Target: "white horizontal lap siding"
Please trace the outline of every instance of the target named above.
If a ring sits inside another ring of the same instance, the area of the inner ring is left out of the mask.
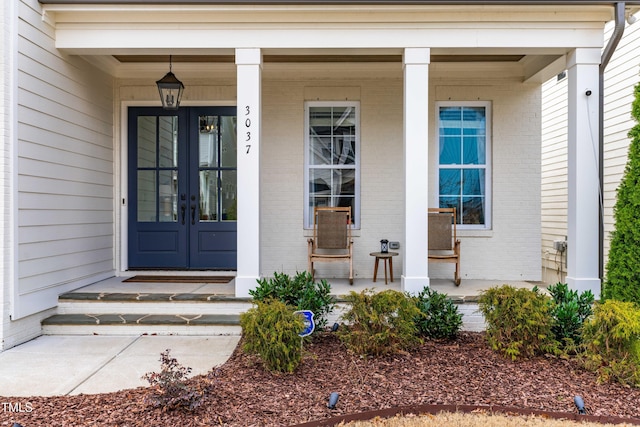
[[[640,80],[640,25],[626,25],[624,34],[605,72],[604,141],[605,150],[604,155],[604,204],[605,220],[604,225],[605,229],[604,252],[606,264],[610,241],[610,233],[614,228],[613,208],[616,201],[616,192],[623,174],[627,159],[629,142],[628,131],[636,124],[631,117],[631,105],[634,99],[634,87]]]
[[[36,0],[21,0],[19,8],[18,37],[17,111],[18,157],[18,282],[15,286],[13,311],[15,317],[23,317],[56,305],[58,294],[113,274],[114,264],[114,225],[113,83],[111,78],[78,57],[65,55],[54,48],[53,29],[42,20],[40,6]]]
[[[554,282],[562,280],[565,269],[563,259],[553,247],[554,240],[564,240],[567,233],[567,209],[568,205],[567,164],[567,79],[558,80],[554,78],[544,84],[542,88],[542,144],[541,151],[542,161],[541,196],[542,216],[542,253],[543,281]]]
[[[629,141],[627,134],[634,123],[630,115],[634,87],[640,80],[640,25],[627,25],[624,34],[605,71],[604,106],[604,190],[603,199],[605,232],[604,241],[604,254],[605,266],[607,260],[610,232],[614,229],[613,209],[616,199],[616,193],[627,159]],[[560,82],[553,79],[543,84],[543,144],[542,148],[543,170],[542,186],[543,266],[550,270],[560,268],[559,258],[553,248],[553,240],[563,240],[567,232],[566,215],[566,112],[567,98],[566,79]],[[561,276],[557,274],[546,275],[546,281],[559,280]],[[608,23],[605,37],[607,41],[611,34],[612,24]],[[561,269],[567,270],[563,263]]]
[[[12,259],[11,252],[13,247],[12,218],[12,163],[11,130],[12,119],[11,112],[13,93],[12,76],[13,78],[12,49],[15,31],[14,3],[4,1],[0,7],[0,77],[0,134],[0,193],[0,206],[2,213],[0,219],[0,281],[3,285],[0,289],[0,352],[4,349],[4,341],[5,331],[9,328],[10,296],[10,287],[6,285],[11,283],[12,273]]]

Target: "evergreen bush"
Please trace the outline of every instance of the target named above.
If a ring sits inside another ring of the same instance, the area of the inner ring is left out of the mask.
[[[582,337],[583,341],[581,358],[587,369],[597,372],[600,381],[616,381],[626,385],[640,387],[640,311],[634,303],[612,300],[608,300],[603,303],[596,304],[594,308],[594,314],[585,322]]]
[[[462,314],[458,313],[458,308],[447,295],[438,292],[426,286],[415,298],[415,302],[421,313],[419,317],[416,318],[416,322],[419,333],[423,336],[436,339],[452,339],[456,338],[462,326]]]
[[[628,135],[631,140],[628,152],[628,158],[624,173],[617,191],[617,196],[614,211],[615,228],[612,232],[602,296],[602,300],[611,299],[633,302],[640,304],[640,84],[634,89],[635,99],[632,104],[632,116],[637,123],[630,131]]]
[[[263,302],[257,301],[256,305],[241,315],[240,320],[244,342],[243,349],[248,352],[258,354],[264,363],[266,368],[273,371],[286,372],[292,372],[298,367],[302,360],[302,339],[298,334],[305,329],[302,316],[294,314],[295,308],[291,307],[276,299],[268,299]]]
[[[374,294],[372,290],[365,290],[360,293],[351,291],[347,298],[348,307],[341,318],[347,325],[338,331],[339,339],[352,351],[361,355],[379,356],[396,353],[409,349],[423,342],[418,334],[415,318],[419,316],[420,312],[415,303],[410,297],[399,291],[389,290]]]
[[[551,313],[552,302],[550,296],[542,295],[536,287],[532,290],[514,287],[509,285],[503,285],[498,287],[493,287],[482,292],[479,301],[479,310],[484,316],[487,327],[486,336],[491,348],[514,360],[549,353],[558,354],[558,343],[554,338],[552,330],[553,320]]]
[[[273,278],[266,278],[258,280],[258,285],[255,289],[248,291],[255,301],[264,301],[270,299],[276,299],[299,310],[311,310],[314,314],[314,321],[316,325],[316,330],[322,329],[326,325],[328,315],[333,309],[335,305],[335,298],[330,294],[331,288],[329,284],[324,280],[318,283],[314,282],[310,273],[306,272],[299,272],[292,278],[285,273],[279,273],[275,272]]]
[[[569,289],[567,283],[557,283],[548,287],[548,291],[553,299],[554,304],[552,305],[551,314],[554,320],[552,330],[561,347],[567,348],[580,344],[583,324],[586,319],[593,313],[592,307],[594,302],[594,295],[590,290],[580,293]]]

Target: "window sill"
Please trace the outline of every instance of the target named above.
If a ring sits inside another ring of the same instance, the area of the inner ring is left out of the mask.
[[[457,236],[467,238],[493,238],[493,230],[489,229],[489,230],[457,229]]]

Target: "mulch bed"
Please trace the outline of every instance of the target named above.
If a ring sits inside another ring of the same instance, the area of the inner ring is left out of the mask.
[[[276,374],[265,371],[257,357],[248,355],[237,349],[228,362],[208,375],[194,378],[192,385],[206,391],[206,403],[194,412],[166,411],[149,407],[144,400],[150,389],[142,388],[106,394],[60,397],[0,398],[0,402],[29,403],[33,410],[29,412],[0,411],[0,427],[17,422],[25,427],[46,426],[289,426],[348,414],[419,405],[493,405],[534,410],[576,413],[573,396],[582,395],[589,415],[640,419],[640,389],[627,388],[617,384],[597,384],[595,375],[585,371],[574,361],[548,357],[516,362],[505,359],[489,349],[482,333],[465,332],[454,342],[427,342],[417,350],[410,353],[375,359],[361,358],[348,352],[334,334],[324,333],[305,345],[306,354],[303,363],[294,374]],[[327,405],[330,392],[338,392],[340,397],[335,409],[329,409]]]

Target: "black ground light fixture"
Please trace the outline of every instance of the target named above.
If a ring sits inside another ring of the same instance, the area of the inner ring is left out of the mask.
[[[389,242],[387,239],[383,239],[380,241],[381,245],[381,253],[388,253],[389,246]]]
[[[335,392],[333,392],[330,394],[328,406],[329,409],[333,409],[336,407],[339,397],[339,393]]]
[[[178,110],[182,95],[184,90],[184,86],[182,82],[178,80],[171,70],[172,66],[172,56],[169,56],[170,68],[168,73],[161,79],[156,82],[161,100],[163,109],[170,110]]]
[[[574,397],[574,403],[577,409],[579,414],[586,414],[586,411],[583,399],[581,396],[578,395]]]

